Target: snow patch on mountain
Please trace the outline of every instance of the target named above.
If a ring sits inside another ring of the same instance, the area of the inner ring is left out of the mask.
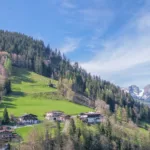
[[[141,89],[139,95],[137,96],[142,97],[144,93],[144,89]]]
[[[132,97],[137,100],[141,100],[150,101],[150,85],[145,86],[144,89],[140,89],[139,87],[135,85],[132,85],[127,88],[122,88],[123,91],[131,94]]]

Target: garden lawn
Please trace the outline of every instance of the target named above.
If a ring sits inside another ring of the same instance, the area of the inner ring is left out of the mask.
[[[18,135],[19,135],[25,140],[28,138],[29,134],[33,129],[33,126],[28,126],[24,127],[18,128],[15,130]]]

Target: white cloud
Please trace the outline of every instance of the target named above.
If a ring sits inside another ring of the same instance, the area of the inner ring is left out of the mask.
[[[62,6],[65,8],[71,9],[76,8],[76,5],[74,4],[73,3],[71,0],[62,0]]]
[[[108,73],[105,77],[110,80],[113,80],[113,82],[123,87],[127,87],[131,85],[136,85],[142,88],[146,85],[150,83],[150,77],[149,79],[150,73],[150,63],[145,63],[138,65],[128,69],[122,71],[109,74],[108,76]]]
[[[137,21],[138,27],[141,32],[144,31],[145,31],[146,27],[148,29],[150,29],[150,13],[148,13],[146,14]]]
[[[63,53],[67,53],[72,52],[77,49],[80,43],[80,39],[67,37],[67,39],[66,37],[64,43],[60,48],[61,52]]]
[[[82,26],[91,28],[93,30],[91,31],[98,32],[99,34],[99,36],[103,34],[107,29],[111,23],[114,18],[115,14],[114,10],[113,10],[106,5],[102,5],[102,6],[97,3],[97,5],[95,4],[96,5],[89,7],[91,8],[80,8],[78,11],[78,16],[80,16],[79,19],[80,17],[80,22],[79,22]],[[98,7],[97,7],[98,5],[100,6]],[[101,2],[103,3],[102,0]]]
[[[121,75],[125,76],[131,74],[130,79],[132,82],[132,76],[130,68],[134,68],[137,67],[138,69],[138,65],[144,64],[145,63],[150,65],[150,17],[150,13],[146,12],[139,14],[128,23],[120,33],[110,39],[103,42],[103,49],[101,49],[97,52],[95,57],[91,60],[90,61],[81,63],[81,66],[90,72],[94,74],[98,74],[102,76],[105,79],[112,80],[116,83],[118,83],[125,84],[126,80],[119,81],[117,78]],[[136,82],[142,85],[138,78],[136,78]],[[134,73],[138,74],[139,71],[140,73],[140,68]],[[125,71],[126,75],[121,73]],[[128,81],[129,83],[129,78]]]
[[[90,23],[96,23],[100,22],[104,23],[106,20],[107,22],[107,19],[113,16],[113,12],[109,9],[105,8],[102,9],[98,8],[93,8],[95,7],[91,8],[80,9],[79,12],[82,16],[84,21],[86,21]],[[102,17],[104,19],[104,18],[106,19],[102,21],[104,22],[101,21]]]
[[[61,6],[59,9],[60,13],[66,16],[66,22],[69,24],[76,24],[82,28],[84,29],[88,27],[93,29],[91,31],[96,29],[97,27],[98,26],[102,33],[106,30],[110,23],[113,19],[114,15],[114,10],[111,9],[109,5],[110,4],[109,0],[101,0],[97,1],[97,0],[88,1],[84,0],[80,3],[76,2],[78,1],[68,0],[62,0],[61,2]],[[82,2],[86,4],[82,5]]]

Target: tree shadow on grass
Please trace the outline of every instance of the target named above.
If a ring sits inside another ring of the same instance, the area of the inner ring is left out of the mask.
[[[0,104],[0,112],[3,112],[3,109],[1,109],[6,107],[9,108],[16,108],[16,105],[11,103],[11,102],[16,100],[16,97],[22,96],[26,95],[22,92],[18,91],[16,91],[12,92],[12,93],[8,95],[3,97],[3,99]]]
[[[3,102],[0,104],[0,109],[5,108],[5,107],[8,108],[16,108],[16,105],[11,103]],[[0,110],[0,112],[3,112],[3,110]]]
[[[10,102],[16,99],[13,98],[11,97],[4,97],[2,101],[3,102]]]
[[[16,99],[12,97],[4,97],[0,104],[0,113],[4,111],[2,110],[6,107],[7,108],[11,108],[15,109],[17,107],[15,106],[17,105],[10,103]]]
[[[23,96],[21,97],[25,96],[25,93],[20,91],[13,91],[11,94],[11,96],[16,96],[14,97],[18,96],[16,97],[21,96]]]
[[[14,91],[12,92],[8,95],[3,97],[3,100],[1,101],[14,101],[16,98],[21,96],[22,97],[26,96],[24,95],[26,94],[20,91]]]
[[[23,82],[35,83],[36,82],[32,79],[28,77],[31,73],[26,69],[19,68],[17,67],[13,67],[12,74],[13,78],[12,83],[20,84],[23,80]]]

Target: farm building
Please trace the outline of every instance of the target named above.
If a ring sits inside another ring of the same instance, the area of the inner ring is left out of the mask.
[[[47,112],[45,117],[47,120],[56,121],[65,121],[66,119],[70,119],[70,116],[69,115],[65,115],[62,111],[50,111],[52,112]]]
[[[19,118],[19,124],[37,124],[39,121],[36,115],[32,114],[26,114],[20,117]]]
[[[93,112],[89,112],[87,113],[81,113],[79,116],[79,118],[84,122],[88,122],[86,123],[93,124],[103,122],[103,118],[105,118],[99,113]]]
[[[4,139],[13,138],[13,130],[10,128],[6,126],[1,126],[0,129],[0,139]]]

